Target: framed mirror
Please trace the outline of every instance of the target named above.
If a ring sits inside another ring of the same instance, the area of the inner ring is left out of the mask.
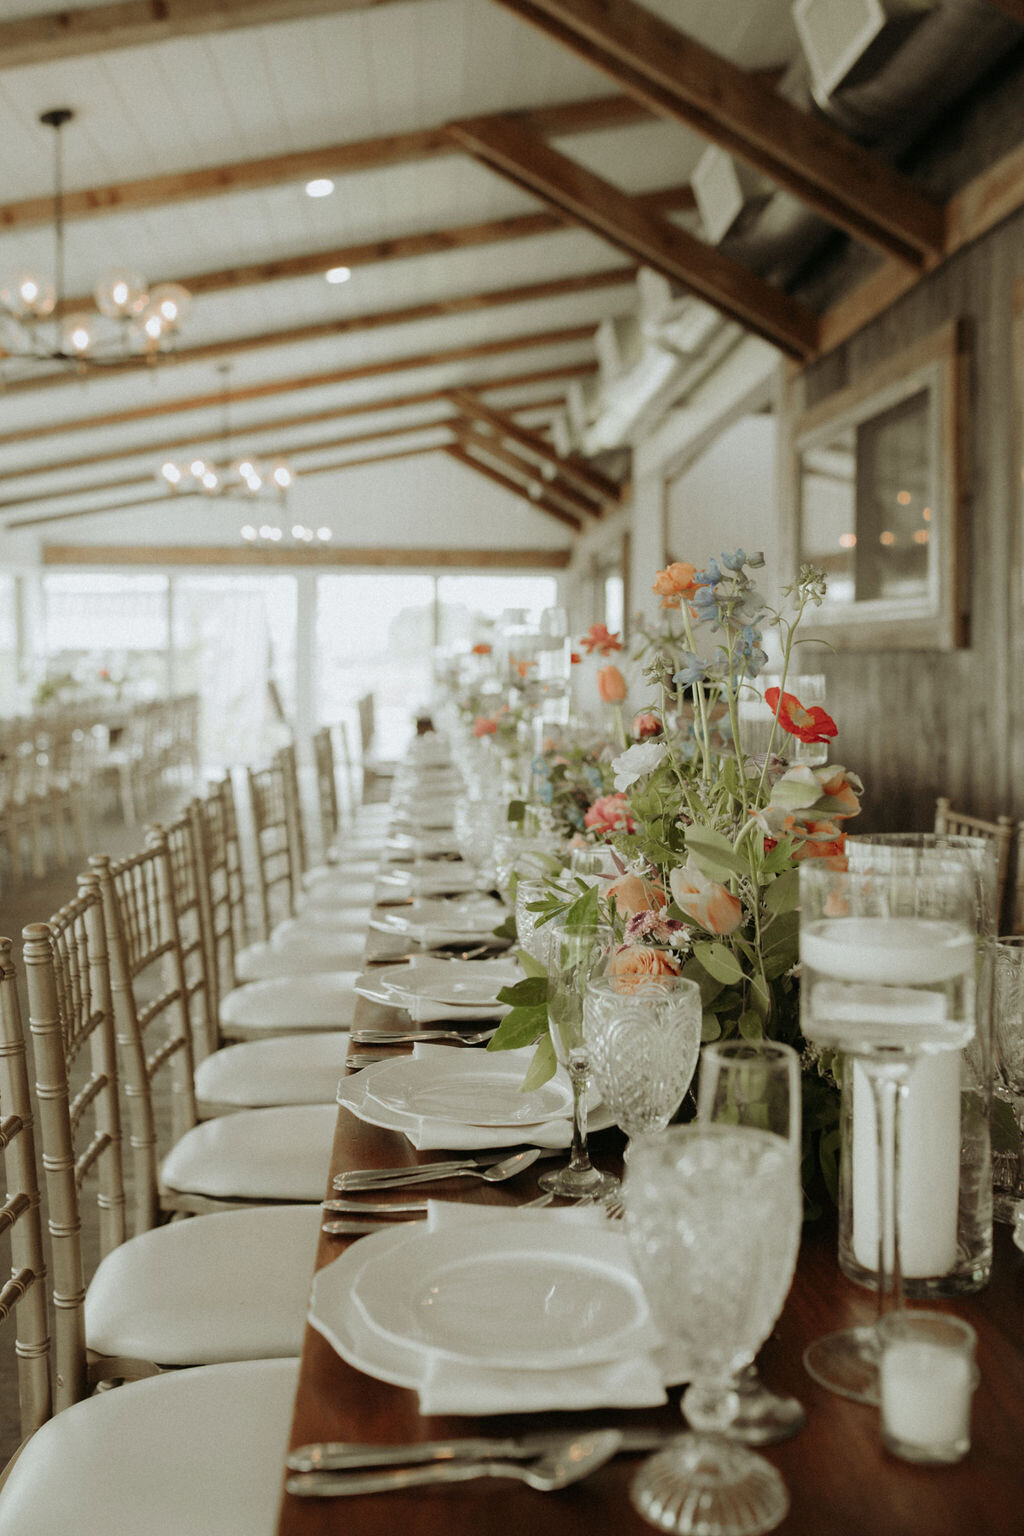
[[[807,630],[841,648],[951,650],[967,644],[965,526],[967,489],[964,396],[968,363],[964,325],[957,321],[898,356],[856,384],[836,392],[797,418],[792,435],[797,564],[810,563],[826,571],[829,596]]]

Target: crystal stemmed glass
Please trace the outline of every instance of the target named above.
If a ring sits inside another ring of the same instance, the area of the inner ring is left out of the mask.
[[[636,1138],[664,1129],[680,1105],[692,1079],[700,1047],[702,1013],[700,990],[695,982],[676,976],[627,976],[605,975],[589,982],[584,998],[583,1029],[593,1080],[615,1121],[630,1139],[627,1158]]]
[[[772,1041],[731,1040],[710,1042],[702,1050],[698,1098],[698,1120],[702,1123],[723,1123],[756,1128],[781,1138],[799,1166],[801,1155],[801,1101],[799,1056],[790,1046]],[[726,1432],[730,1437],[752,1444],[778,1443],[798,1433],[807,1419],[803,1406],[794,1396],[781,1397],[769,1391],[762,1383],[754,1365],[750,1364],[733,1380],[740,1404]]]
[[[531,909],[539,904],[551,888],[542,880],[519,879],[516,885],[515,902],[515,915],[518,947],[547,968],[553,938],[556,931],[551,921],[539,922],[543,914]]]
[[[1020,1170],[1016,1183],[1018,1188],[1024,1188],[1024,936],[1001,937],[995,944],[995,991],[994,1008],[996,1051],[996,1064],[999,1080],[1009,1095],[1020,1140]],[[1022,1209],[1020,1202],[1014,1202],[1018,1211]]]
[[[589,1060],[583,1034],[583,999],[588,983],[603,970],[611,945],[611,931],[605,927],[569,927],[555,924],[548,959],[549,980],[548,997],[549,1030],[557,1059],[569,1074],[573,1099],[573,1131],[569,1165],[543,1175],[538,1182],[542,1188],[557,1195],[572,1198],[602,1196],[617,1188],[618,1180],[595,1169],[590,1161],[587,1143],[587,1114],[586,1095],[589,1073]]]
[[[692,1428],[641,1467],[631,1487],[631,1500],[644,1519],[666,1531],[704,1536],[752,1536],[775,1527],[789,1508],[785,1486],[775,1468],[747,1448],[723,1437],[738,1404],[731,1378],[753,1359],[778,1317],[793,1277],[801,1227],[801,1197],[798,1164],[780,1138],[759,1130],[717,1123],[674,1127],[638,1142],[624,1181],[625,1219],[636,1266],[656,1321],[666,1336],[684,1343],[692,1371],[681,1409]]]
[[[474,869],[476,888],[483,890],[493,889],[495,876],[493,858],[494,841],[501,828],[503,816],[501,804],[494,800],[465,798],[457,801],[454,808],[455,839],[461,856]]]
[[[895,1313],[902,1305],[899,1235],[899,1110],[916,1059],[960,1049],[973,1037],[974,1009],[976,900],[974,878],[963,865],[936,850],[910,852],[844,872],[829,867],[829,860],[807,860],[801,866],[801,1027],[806,1038],[819,1046],[842,1051],[864,1070],[874,1108],[878,1227],[878,1316],[874,1325],[843,1330],[813,1342],[804,1355],[805,1367],[822,1386],[858,1401],[877,1402],[880,1328],[888,1306]]]

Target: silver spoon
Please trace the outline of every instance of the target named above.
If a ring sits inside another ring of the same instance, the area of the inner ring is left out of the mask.
[[[561,1489],[587,1476],[612,1458],[620,1446],[622,1436],[617,1430],[605,1430],[568,1439],[535,1461],[527,1464],[496,1460],[484,1460],[468,1463],[452,1462],[369,1473],[337,1472],[319,1472],[299,1474],[286,1480],[286,1491],[301,1497],[329,1497],[387,1492],[422,1486],[460,1482],[486,1477],[506,1477],[520,1480],[535,1490],[546,1492]]]

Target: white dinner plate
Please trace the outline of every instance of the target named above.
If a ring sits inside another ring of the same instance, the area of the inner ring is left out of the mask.
[[[423,1223],[396,1252],[366,1263],[353,1289],[353,1301],[371,1327],[399,1344],[435,1351],[450,1359],[501,1368],[559,1370],[611,1361],[657,1347],[661,1341],[642,1288],[633,1270],[625,1232],[594,1227],[528,1226],[501,1220],[460,1230],[428,1231]]]
[[[537,1125],[571,1115],[572,1093],[565,1079],[557,1075],[532,1092],[522,1092],[523,1068],[520,1060],[509,1061],[485,1052],[445,1051],[443,1058],[404,1057],[384,1063],[375,1074],[368,1092],[377,1102],[407,1115],[464,1125],[513,1127]]]
[[[466,1006],[468,1017],[477,1017],[476,1010],[484,1006],[495,1012],[505,1007],[497,1002],[497,992],[521,979],[516,963],[509,958],[475,961],[448,960],[429,955],[414,955],[407,963],[378,967],[358,975],[355,984],[356,992],[369,1000],[393,1007],[402,1006],[402,999],[412,997],[453,1006]]]
[[[378,888],[383,900],[464,895],[475,890],[476,873],[461,861],[443,861],[425,862],[421,861],[407,868],[396,868],[387,871],[379,877]]]
[[[506,917],[506,909],[499,901],[479,894],[447,900],[432,898],[416,898],[403,908],[389,909],[381,916],[371,920],[371,926],[381,931],[406,934],[426,944],[437,944],[449,942],[470,942],[475,939],[489,938]]]
[[[374,1378],[403,1388],[416,1389],[422,1384],[424,1365],[423,1349],[389,1338],[372,1328],[353,1300],[353,1292],[367,1263],[396,1258],[411,1236],[411,1223],[367,1236],[349,1245],[337,1259],[314,1274],[308,1316],[310,1324],[348,1364]],[[657,1351],[656,1358],[665,1386],[676,1385],[689,1379],[690,1373],[680,1345],[670,1344]]]

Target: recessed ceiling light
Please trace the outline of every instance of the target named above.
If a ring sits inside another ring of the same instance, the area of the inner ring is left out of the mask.
[[[328,178],[316,178],[306,183],[305,190],[308,196],[315,198],[321,198],[331,195],[334,190],[334,182]]]
[[[351,276],[351,269],[345,266],[339,266],[329,269],[326,273],[326,280],[332,284],[340,284],[348,281]]]

